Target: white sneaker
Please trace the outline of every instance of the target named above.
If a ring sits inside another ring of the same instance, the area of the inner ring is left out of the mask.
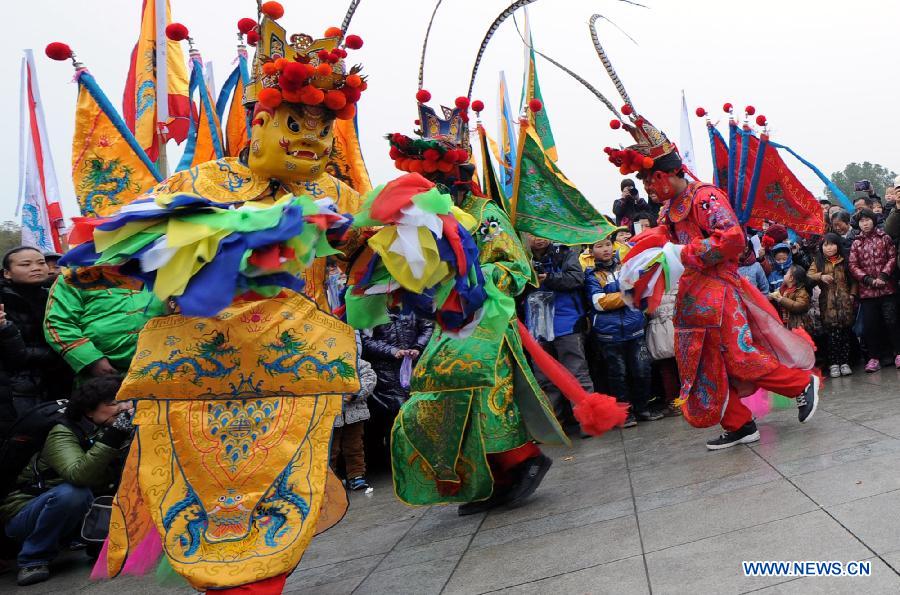
[[[851,368],[848,364],[844,364],[840,366],[840,371],[842,376],[848,376],[853,374],[853,372]]]
[[[839,365],[831,365],[830,368],[830,377],[833,378],[837,378],[841,376],[841,369]]]

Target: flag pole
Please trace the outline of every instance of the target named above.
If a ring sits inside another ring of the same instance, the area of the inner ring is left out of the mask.
[[[168,171],[165,129],[169,119],[168,104],[168,85],[167,40],[165,33],[168,17],[168,0],[146,0],[155,2],[155,49],[156,71],[156,96],[157,130],[159,151],[158,168],[163,178],[169,177]]]
[[[521,168],[526,134],[529,126],[528,118],[526,113],[527,107],[522,110],[520,118],[520,128],[517,146],[516,164],[514,172],[512,197],[510,201],[510,209],[509,216],[511,224],[515,227],[516,221],[518,199],[521,174]]]

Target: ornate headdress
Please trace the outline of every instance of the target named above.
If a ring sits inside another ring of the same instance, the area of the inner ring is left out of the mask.
[[[286,30],[276,22],[285,12],[280,3],[271,1],[262,4],[258,21],[249,18],[241,19],[238,26],[250,45],[256,46],[250,81],[245,90],[244,104],[248,107],[257,102],[268,108],[275,108],[283,102],[295,103],[328,109],[339,119],[352,119],[356,112],[356,104],[367,87],[365,77],[360,75],[362,67],[358,65],[348,67],[345,61],[349,51],[361,48],[364,42],[358,35],[345,35],[344,28],[349,21],[358,2],[353,2],[341,28],[330,27],[321,39],[316,39],[306,34],[287,35]]]
[[[468,125],[470,108],[477,113],[485,109],[482,100],[471,101],[472,91],[480,62],[490,40],[497,28],[519,8],[530,4],[536,0],[518,0],[509,5],[491,24],[479,48],[471,75],[467,95],[456,98],[453,109],[442,105],[440,114],[426,104],[431,100],[431,93],[423,88],[425,58],[428,40],[433,22],[442,0],[438,0],[436,4],[427,28],[420,61],[418,85],[416,96],[419,118],[415,121],[419,127],[415,132],[417,139],[398,133],[386,135],[390,143],[390,156],[396,167],[402,171],[421,173],[449,172],[457,165],[469,161],[471,150]]]

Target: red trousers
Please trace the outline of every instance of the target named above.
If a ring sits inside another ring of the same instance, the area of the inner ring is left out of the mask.
[[[779,394],[792,398],[796,397],[803,393],[810,381],[811,372],[807,370],[799,370],[780,365],[778,368],[754,381],[758,387]],[[727,431],[735,431],[748,422],[752,420],[752,413],[737,396],[736,391],[732,391],[730,396],[720,425]]]
[[[210,589],[206,591],[207,595],[280,595],[283,591],[287,574],[283,574],[271,578],[241,586],[223,589]]]

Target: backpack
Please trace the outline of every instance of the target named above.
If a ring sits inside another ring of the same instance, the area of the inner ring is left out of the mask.
[[[34,455],[40,452],[51,429],[58,424],[66,424],[65,409],[68,400],[57,400],[40,404],[20,415],[10,427],[0,441],[0,502],[16,488],[19,475],[28,466]]]

